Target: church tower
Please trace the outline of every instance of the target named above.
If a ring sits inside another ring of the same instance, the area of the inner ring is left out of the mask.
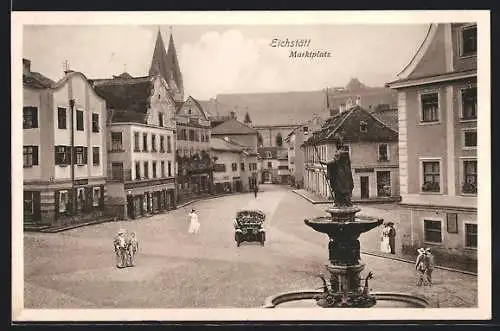
[[[162,36],[160,30],[158,30],[153,56],[149,73],[150,76],[156,75],[160,75],[164,78],[172,92],[175,101],[184,101],[184,92],[182,75],[178,61],[172,32],[171,30],[168,48],[166,52]]]

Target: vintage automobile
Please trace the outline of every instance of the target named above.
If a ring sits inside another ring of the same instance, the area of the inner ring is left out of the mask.
[[[243,241],[249,242],[258,241],[263,247],[265,242],[265,230],[263,226],[265,219],[265,215],[262,211],[258,210],[242,210],[238,212],[234,221],[235,233],[235,240],[238,248]]]

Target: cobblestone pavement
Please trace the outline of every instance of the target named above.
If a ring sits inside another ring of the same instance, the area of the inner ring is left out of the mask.
[[[324,265],[328,257],[326,236],[307,227],[303,222],[304,218],[325,215],[321,206],[311,204],[285,187],[262,185],[263,190],[256,199],[251,193],[202,201],[167,213],[132,221],[120,221],[79,228],[55,234],[24,233],[25,308],[221,308],[234,307],[245,308],[261,306],[267,296],[293,290],[317,288],[322,284],[317,275],[324,272]],[[372,270],[375,277],[369,285],[375,291],[407,292],[426,296],[433,304],[442,307],[475,307],[477,303],[477,277],[440,270],[435,271],[435,286],[416,288],[413,265],[384,258],[361,255],[366,266],[363,275]],[[235,245],[232,221],[236,211],[245,208],[259,208],[266,213],[267,242],[263,248],[257,243],[243,243],[240,248]],[[119,228],[135,231],[140,242],[140,250],[134,268],[116,269],[112,239]],[[198,210],[201,226],[200,235],[194,236],[187,234],[187,214],[192,207]],[[365,234],[360,239],[362,248],[372,244],[379,231],[372,230],[373,234]],[[363,208],[363,213],[388,212]]]

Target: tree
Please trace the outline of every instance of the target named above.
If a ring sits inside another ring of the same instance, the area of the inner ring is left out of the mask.
[[[276,144],[278,147],[282,147],[283,143],[283,139],[281,135],[281,133],[278,133],[276,136]]]
[[[251,120],[248,112],[245,113],[244,122],[246,124],[251,123]]]

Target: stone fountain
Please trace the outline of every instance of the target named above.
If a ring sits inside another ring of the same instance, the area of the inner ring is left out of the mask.
[[[279,295],[268,297],[264,306],[265,308],[286,307],[310,307],[337,308],[367,308],[375,306],[388,307],[428,307],[428,303],[425,299],[404,293],[370,293],[369,286],[369,280],[374,277],[371,271],[362,279],[360,275],[365,267],[360,258],[360,250],[359,235],[375,228],[383,223],[383,219],[367,217],[355,217],[361,209],[352,205],[351,200],[353,185],[349,154],[342,149],[342,138],[337,139],[337,151],[333,160],[327,163],[321,163],[327,166],[329,186],[335,201],[335,205],[325,211],[331,215],[304,220],[305,224],[316,231],[327,234],[329,238],[328,250],[330,254],[326,268],[330,276],[328,280],[320,276],[323,282],[322,290],[314,290],[284,293]]]

